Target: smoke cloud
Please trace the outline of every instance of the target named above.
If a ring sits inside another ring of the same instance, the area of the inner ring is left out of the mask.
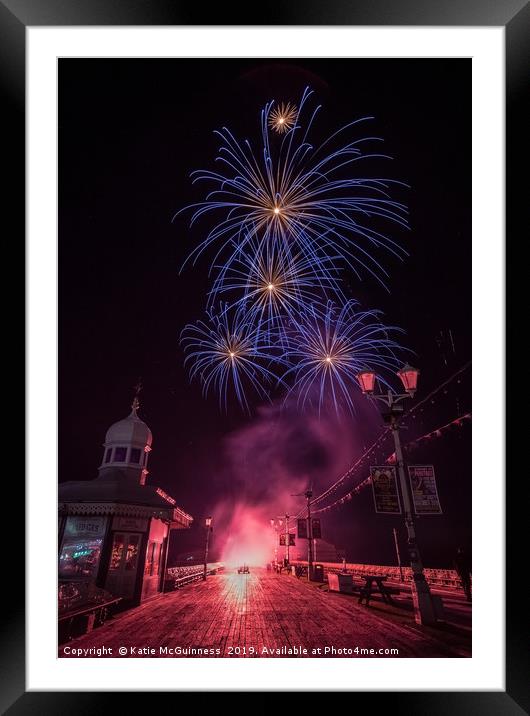
[[[374,413],[344,417],[329,413],[324,417],[314,413],[301,413],[296,409],[274,404],[259,409],[256,418],[246,426],[232,433],[225,439],[219,476],[227,487],[229,496],[218,503],[214,511],[220,558],[228,564],[263,564],[270,560],[274,550],[274,534],[270,525],[270,518],[288,514],[294,517],[305,507],[305,499],[301,493],[311,486],[315,494],[324,489],[348,468],[363,447],[359,426],[361,419],[373,423]]]

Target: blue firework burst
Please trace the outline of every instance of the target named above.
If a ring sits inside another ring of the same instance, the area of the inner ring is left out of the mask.
[[[249,412],[250,408],[247,394],[252,391],[259,399],[270,400],[268,387],[278,384],[278,376],[271,368],[283,362],[281,356],[274,352],[270,334],[260,332],[255,322],[250,320],[243,304],[230,313],[225,305],[217,314],[210,310],[207,314],[207,320],[187,325],[181,333],[181,342],[186,353],[185,363],[190,369],[190,379],[200,379],[205,397],[211,390],[218,393],[220,407],[226,411],[229,394],[233,393],[241,407]]]
[[[283,337],[286,320],[291,316],[296,315],[309,304],[320,304],[330,293],[342,297],[334,256],[323,256],[317,265],[302,254],[293,254],[284,244],[268,242],[254,237],[240,246],[234,259],[228,266],[220,266],[209,297],[210,305],[215,304],[220,297],[226,301],[229,310],[245,306],[247,320],[255,322],[260,332],[268,333],[269,340]]]
[[[342,127],[317,147],[309,142],[309,134],[320,107],[310,108],[311,90],[305,89],[301,100],[294,125],[279,137],[271,137],[269,132],[274,102],[267,104],[261,113],[260,147],[256,152],[248,140],[241,141],[226,127],[216,132],[219,139],[218,171],[200,170],[192,173],[193,182],[206,182],[211,188],[204,200],[187,208],[192,210],[192,224],[208,213],[214,220],[213,227],[187,258],[194,262],[207,248],[216,247],[215,265],[221,260],[226,265],[237,259],[241,246],[256,237],[270,244],[280,243],[288,246],[294,255],[301,254],[316,265],[328,251],[338,255],[359,277],[363,268],[381,281],[386,272],[376,256],[382,248],[401,258],[407,253],[388,235],[377,230],[374,220],[380,219],[407,228],[407,210],[405,205],[393,199],[390,193],[391,188],[403,183],[394,180],[368,177],[358,172],[359,162],[387,155],[364,149],[370,143],[381,141],[379,137],[365,136],[352,138],[350,134],[371,117],[365,117]]]
[[[360,311],[356,301],[350,300],[338,307],[330,300],[323,311],[312,305],[290,321],[289,344],[282,357],[291,364],[282,377],[294,377],[289,394],[296,396],[297,403],[302,409],[310,404],[317,405],[319,412],[328,400],[337,412],[344,408],[351,412],[354,408],[353,397],[359,388],[356,376],[359,372],[368,368],[376,370],[386,384],[385,373],[390,377],[402,365],[396,354],[404,349],[392,336],[402,331],[396,327],[384,325],[381,321],[381,312],[374,310]]]

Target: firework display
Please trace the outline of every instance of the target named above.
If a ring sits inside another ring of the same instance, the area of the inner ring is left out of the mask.
[[[191,363],[191,378],[200,377],[205,396],[211,390],[218,392],[220,407],[226,409],[229,391],[233,390],[241,406],[248,411],[247,389],[252,388],[260,399],[268,398],[266,387],[270,382],[277,382],[277,375],[267,366],[280,360],[271,354],[266,332],[262,332],[248,318],[244,306],[240,306],[235,312],[229,313],[224,306],[217,315],[212,311],[208,311],[207,322],[201,320],[196,324],[186,326],[182,333],[181,341],[187,354],[184,363]]]
[[[284,380],[293,373],[294,381],[288,395],[295,395],[298,405],[303,408],[308,402],[318,405],[319,412],[328,399],[336,407],[341,403],[353,410],[352,396],[358,385],[357,374],[367,366],[378,369],[382,381],[386,383],[385,374],[390,378],[402,364],[395,354],[403,348],[390,336],[401,331],[395,327],[386,327],[379,320],[380,313],[374,310],[364,311],[360,310],[356,301],[350,300],[339,306],[330,301],[325,308],[324,312],[312,305],[302,311],[299,317],[293,319],[293,330],[289,334],[289,341],[283,358],[291,363],[284,375]]]
[[[277,388],[289,385],[288,395],[295,395],[299,406],[318,405],[319,412],[329,400],[335,410],[353,410],[352,393],[357,390],[355,374],[368,367],[395,372],[400,363],[395,354],[401,347],[390,337],[397,329],[384,327],[378,311],[362,311],[344,292],[344,275],[360,278],[369,274],[386,287],[387,273],[378,256],[385,252],[402,259],[407,252],[381,228],[381,223],[408,229],[406,206],[392,198],[390,190],[403,183],[358,172],[370,160],[390,157],[366,148],[382,140],[372,136],[357,136],[360,125],[373,118],[365,117],[346,124],[320,143],[312,144],[309,138],[321,107],[312,104],[312,91],[306,88],[299,104],[269,102],[260,113],[260,148],[255,150],[249,140],[239,140],[227,127],[215,132],[220,141],[217,170],[192,171],[192,181],[209,187],[204,199],[180,211],[191,211],[191,226],[208,216],[207,234],[192,250],[184,264],[195,263],[204,253],[211,257],[212,286],[207,298],[208,321],[186,326],[181,336],[192,378],[200,378],[205,393],[215,389],[224,408],[232,391],[243,409],[251,410],[246,392],[252,390],[260,399],[269,398]]]
[[[288,102],[287,104],[283,103],[280,105],[273,108],[270,113],[269,118],[269,127],[280,133],[286,133],[288,130],[292,129],[296,121],[297,115],[297,111],[295,106]]]
[[[209,305],[214,305],[218,297],[228,301],[228,305],[234,308],[246,303],[250,320],[256,320],[260,325],[281,334],[285,331],[285,317],[298,315],[303,308],[310,304],[319,304],[323,295],[332,294],[343,300],[343,295],[340,289],[339,276],[335,266],[333,256],[324,256],[316,263],[299,254],[293,255],[286,246],[272,244],[265,241],[250,240],[240,247],[235,258],[226,266],[220,266],[209,297]]]

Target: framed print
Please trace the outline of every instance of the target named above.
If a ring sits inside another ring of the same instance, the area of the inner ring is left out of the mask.
[[[28,291],[28,395],[26,507],[26,611],[14,601],[4,641],[3,708],[8,713],[77,711],[82,696],[95,711],[104,691],[349,691],[418,713],[519,713],[527,706],[518,610],[506,608],[505,598],[517,601],[520,542],[512,535],[521,506],[505,485],[504,404],[504,288],[504,164],[506,151],[509,230],[515,230],[519,185],[509,178],[518,161],[528,7],[519,1],[496,6],[399,3],[389,19],[383,4],[269,7],[258,22],[249,10],[200,13],[164,2],[149,6],[4,2],[0,6],[2,85],[16,158],[8,167],[13,197],[7,209],[25,221]]]

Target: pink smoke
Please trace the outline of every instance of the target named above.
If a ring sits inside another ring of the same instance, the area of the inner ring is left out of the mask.
[[[274,556],[275,536],[270,524],[270,518],[288,514],[293,518],[305,507],[305,499],[301,494],[311,485],[316,495],[324,489],[348,468],[354,458],[362,449],[362,440],[357,427],[361,418],[329,416],[325,419],[315,414],[302,414],[294,410],[284,411],[277,405],[262,407],[250,424],[232,433],[226,438],[220,468],[222,481],[231,489],[231,495],[219,503],[213,511],[221,559],[234,567],[240,564],[263,565]],[[362,421],[372,423],[376,418],[373,411],[362,414]],[[283,557],[283,548],[279,548],[279,555]]]

